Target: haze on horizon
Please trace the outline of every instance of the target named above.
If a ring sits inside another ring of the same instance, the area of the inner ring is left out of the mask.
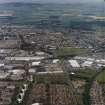
[[[4,3],[17,2],[27,2],[40,3],[100,3],[104,1],[105,0],[0,0],[0,3]]]

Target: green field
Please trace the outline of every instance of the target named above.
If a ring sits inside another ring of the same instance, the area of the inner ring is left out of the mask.
[[[105,70],[101,72],[97,77],[97,81],[99,81],[101,83],[105,83]]]
[[[64,48],[58,49],[55,51],[55,55],[58,56],[64,56],[77,55],[82,55],[88,53],[89,50],[88,49],[80,48],[72,48],[66,47]]]
[[[75,73],[75,75],[73,75],[73,77],[79,79],[80,78],[81,79],[90,80],[97,72],[97,71],[89,69],[82,69],[84,70],[80,70]],[[72,75],[71,74],[71,76],[72,76]]]

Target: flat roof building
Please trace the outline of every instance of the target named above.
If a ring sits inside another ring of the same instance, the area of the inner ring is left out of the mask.
[[[85,61],[82,65],[82,67],[91,67],[93,63],[92,61]]]
[[[55,59],[54,58],[53,63],[58,63],[59,61],[59,59]]]
[[[18,61],[24,61],[37,60],[41,60],[45,58],[40,56],[39,56],[36,56],[32,57],[7,57],[4,59],[9,60],[18,60],[16,61],[20,60]]]
[[[79,68],[80,66],[78,62],[76,61],[78,60],[69,60],[70,65],[74,68]]]
[[[34,103],[31,105],[40,105],[40,103]]]
[[[32,66],[39,66],[41,62],[39,61],[34,61],[36,62],[32,62]]]

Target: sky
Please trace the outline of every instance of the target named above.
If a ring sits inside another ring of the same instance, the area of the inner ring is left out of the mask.
[[[89,2],[91,3],[92,1],[93,3],[105,1],[103,0],[0,0],[0,3],[15,2],[49,2],[62,3],[66,3],[77,2],[81,2],[85,3]]]

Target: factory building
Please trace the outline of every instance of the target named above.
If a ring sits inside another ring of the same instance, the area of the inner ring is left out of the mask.
[[[35,61],[40,60],[44,59],[44,57],[36,56],[32,57],[7,57],[4,59],[9,60],[13,60],[20,61],[24,61],[37,60]]]
[[[92,67],[93,62],[91,61],[85,61],[82,65],[82,67]]]
[[[76,61],[78,60],[69,60],[70,66],[73,68],[80,68],[80,64]]]
[[[42,105],[39,103],[34,103],[31,105]]]

